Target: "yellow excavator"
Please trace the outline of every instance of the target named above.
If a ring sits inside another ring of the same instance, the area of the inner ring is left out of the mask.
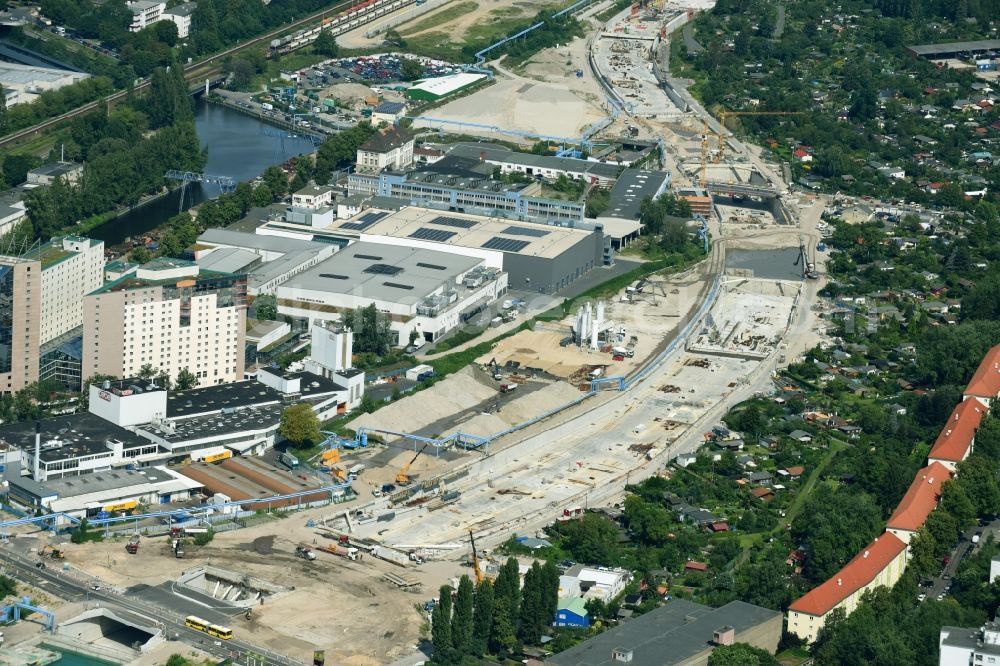
[[[472,559],[477,585],[483,582],[484,578],[475,544],[474,537],[472,530],[469,530],[469,533],[472,551]]]
[[[427,442],[422,448],[418,450],[411,460],[396,474],[396,484],[403,486],[410,484],[409,471],[413,464],[429,445]]]
[[[39,552],[39,557],[44,557],[47,555],[53,559],[65,559],[65,553],[62,549],[46,544]]]

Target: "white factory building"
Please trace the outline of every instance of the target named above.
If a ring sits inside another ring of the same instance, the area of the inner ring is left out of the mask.
[[[279,313],[307,320],[311,323],[321,321],[340,321],[344,313],[371,304],[388,315],[400,346],[409,344],[410,332],[415,331],[424,341],[433,342],[480,312],[507,291],[507,275],[500,268],[488,265],[483,257],[382,243],[356,242],[346,247],[313,268],[290,279],[277,288]]]
[[[205,269],[231,273],[245,273],[248,277],[247,293],[251,296],[275,293],[278,286],[289,278],[314,266],[330,256],[339,248],[335,245],[279,236],[267,235],[222,229],[208,229],[198,239],[198,248],[194,254],[197,265]]]
[[[613,263],[614,252],[601,224],[587,229],[519,221],[412,206],[406,206],[394,212],[370,209],[350,220],[338,223],[329,229],[346,237],[355,237],[364,242],[420,249],[481,259],[486,267],[499,269],[508,274],[511,289],[550,294],[562,290],[593,270]]]
[[[7,107],[22,103],[30,103],[43,93],[61,88],[83,80],[90,77],[88,73],[60,69],[23,65],[0,61],[0,86],[3,90],[5,101]]]
[[[150,468],[141,470],[122,470],[62,478],[38,483],[30,477],[14,477],[9,480],[10,497],[23,506],[43,509],[49,512],[64,513],[77,518],[94,517],[102,513],[122,512],[137,509],[140,505],[153,506],[160,504],[185,501],[202,488],[201,484],[167,468]]]

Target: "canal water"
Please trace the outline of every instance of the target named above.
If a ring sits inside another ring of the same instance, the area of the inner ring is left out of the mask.
[[[61,656],[57,661],[53,662],[52,666],[116,666],[116,662],[109,661],[85,655],[67,650],[63,648],[58,648],[42,644],[43,649],[44,648],[60,654]]]
[[[195,117],[196,130],[203,149],[207,149],[207,162],[203,173],[215,176],[228,176],[238,182],[252,180],[269,166],[282,163],[291,157],[313,151],[312,140],[293,135],[224,106],[208,103],[199,98],[196,102]],[[87,235],[104,241],[107,246],[119,244],[129,237],[140,236],[161,225],[179,212],[180,188],[167,195],[132,209],[106,224],[92,230]],[[218,195],[220,191],[218,185],[191,183],[185,188],[184,209]]]
[[[795,262],[799,254],[799,249],[787,248],[788,249],[765,250],[729,250],[726,254],[726,268],[751,269],[755,277],[766,279],[798,280],[802,278],[801,266],[796,266]]]

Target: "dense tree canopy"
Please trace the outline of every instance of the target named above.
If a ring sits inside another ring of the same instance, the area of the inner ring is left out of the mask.
[[[834,488],[824,486],[818,488],[811,494],[798,518],[792,523],[792,534],[796,540],[808,546],[809,556],[803,571],[809,579],[818,583],[831,577],[877,535],[884,530],[884,522],[881,511],[869,495],[846,487]]]

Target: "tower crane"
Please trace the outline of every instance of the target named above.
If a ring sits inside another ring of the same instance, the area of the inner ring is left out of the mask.
[[[715,157],[715,162],[718,163],[722,160],[725,149],[725,140],[724,133],[726,129],[726,122],[729,117],[750,116],[779,116],[800,115],[804,112],[761,111],[759,112],[750,111],[732,112],[724,111],[719,113],[719,119],[722,130],[718,134],[718,151]]]
[[[722,161],[725,151],[725,140],[726,122],[729,117],[750,116],[779,116],[800,115],[804,112],[760,111],[723,111],[718,113],[721,130],[715,133],[709,126],[707,120],[703,120],[703,134],[701,146],[701,187],[707,187],[707,177],[706,172],[709,159],[709,133],[715,134],[718,142],[717,151],[712,161],[717,164]]]
[[[469,530],[469,534],[472,551],[472,559],[477,585],[483,582],[484,578],[476,548],[472,530]]]
[[[403,486],[410,484],[410,479],[408,474],[410,469],[413,464],[429,445],[429,443],[425,443],[423,447],[419,449],[410,461],[403,467],[399,471],[396,476],[396,483]]]

